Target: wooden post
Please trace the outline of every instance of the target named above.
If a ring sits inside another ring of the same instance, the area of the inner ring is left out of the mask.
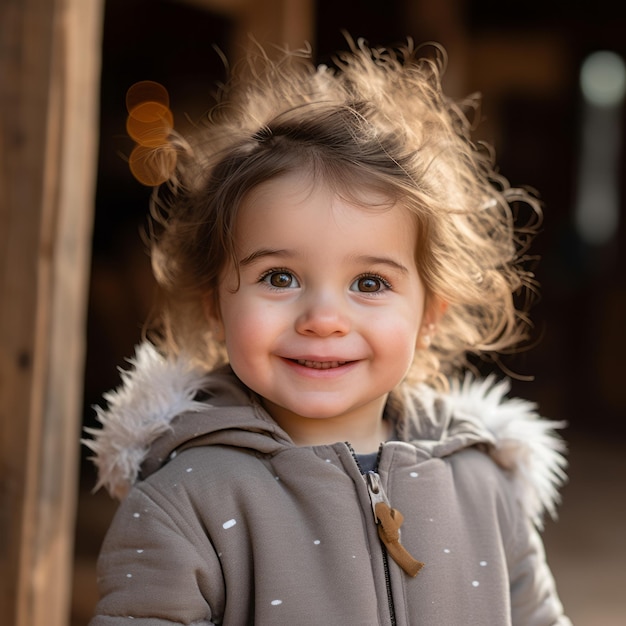
[[[2,0],[0,7],[0,586],[0,615],[4,626],[67,626],[69,615],[74,525],[77,487],[86,306],[96,169],[97,117],[103,0]]]

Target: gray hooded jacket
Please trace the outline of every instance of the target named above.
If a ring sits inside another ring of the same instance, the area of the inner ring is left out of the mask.
[[[94,430],[88,443],[99,471],[99,484],[122,501],[105,539],[98,564],[101,598],[90,626],[241,625],[318,625],[531,626],[567,625],[538,533],[545,510],[553,515],[565,468],[561,441],[553,431],[562,425],[541,419],[529,402],[504,398],[509,383],[467,378],[444,395],[422,387],[407,393],[400,410],[387,410],[386,418],[394,421],[398,440],[382,443],[374,472],[363,474],[349,443],[298,448],[227,367],[210,374],[194,368],[185,359],[165,360],[148,343],[139,346],[130,370],[122,373],[123,386],[107,395],[108,409],[97,409],[103,428]]]

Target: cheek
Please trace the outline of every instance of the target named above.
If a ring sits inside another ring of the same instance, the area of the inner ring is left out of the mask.
[[[261,390],[269,371],[268,360],[271,351],[273,338],[276,334],[270,324],[270,315],[260,313],[259,309],[238,299],[221,308],[224,317],[225,343],[228,359],[233,370],[246,386],[257,391]]]
[[[397,328],[391,331],[385,348],[388,352],[396,354],[399,361],[403,358],[408,361],[412,361],[416,350],[419,336],[419,332],[412,325],[401,328]]]
[[[254,338],[251,321],[249,320],[242,307],[232,306],[227,305],[222,307],[222,317],[226,344],[229,351],[239,343],[244,344]]]
[[[276,323],[270,307],[262,307],[256,306],[242,298],[233,297],[225,299],[221,308],[227,350],[231,359],[244,358],[248,359],[254,355],[256,351],[267,345],[273,335],[273,327]]]
[[[396,351],[403,354],[408,351],[412,350],[419,334],[419,317],[412,312],[412,315],[400,316],[383,316],[375,320],[371,320],[368,326],[371,339],[383,350],[387,352]]]

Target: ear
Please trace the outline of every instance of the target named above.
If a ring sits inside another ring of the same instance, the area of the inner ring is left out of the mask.
[[[202,300],[202,304],[205,317],[208,323],[212,336],[217,341],[222,343],[225,339],[225,331],[223,323],[217,294],[210,292],[205,295]]]
[[[426,304],[419,331],[416,344],[417,349],[427,350],[430,346],[435,336],[438,322],[445,313],[449,304],[437,297],[430,297]]]

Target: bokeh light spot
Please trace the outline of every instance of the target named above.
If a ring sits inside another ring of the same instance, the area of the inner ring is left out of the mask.
[[[146,102],[155,102],[160,104],[169,109],[170,102],[169,95],[166,88],[159,83],[152,81],[141,81],[132,85],[128,90],[126,96],[126,103],[127,111],[130,113],[139,105]]]
[[[132,173],[139,182],[148,186],[157,186],[168,180],[175,167],[177,157],[175,149],[167,143],[157,148],[138,145],[133,149],[129,158],[129,166]]]
[[[131,86],[126,95],[126,104],[128,112],[126,131],[136,144],[129,158],[129,166],[132,174],[141,183],[148,186],[157,186],[169,179],[176,167],[177,153],[170,140],[174,124],[173,114],[169,107],[169,96],[165,87],[153,81],[141,81]]]
[[[582,64],[580,75],[580,86],[586,100],[597,106],[615,106],[623,101],[626,90],[626,66],[623,59],[616,53],[605,50],[600,50],[589,55]]]

